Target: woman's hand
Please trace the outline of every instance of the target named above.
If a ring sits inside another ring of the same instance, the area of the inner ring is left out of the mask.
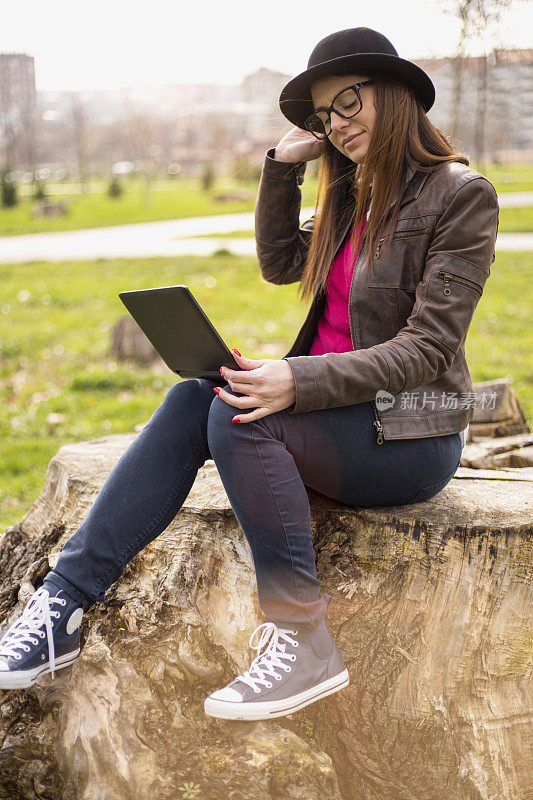
[[[310,161],[318,158],[326,151],[327,143],[327,139],[318,140],[313,134],[298,127],[294,126],[288,133],[284,135],[275,149],[275,159],[280,161],[291,162]]]
[[[296,401],[296,393],[293,375],[289,364],[285,360],[266,359],[258,360],[246,358],[240,355],[233,348],[232,352],[237,363],[241,366],[243,371],[233,370],[225,366],[220,369],[222,375],[233,391],[247,395],[243,397],[237,397],[217,386],[219,397],[227,403],[240,410],[254,408],[253,412],[246,414],[240,414],[231,421],[238,422],[251,422],[291,406]]]

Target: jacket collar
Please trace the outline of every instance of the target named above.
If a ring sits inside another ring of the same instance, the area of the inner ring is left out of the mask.
[[[425,173],[417,172],[410,164],[407,167],[404,183],[405,188],[400,203],[400,207],[416,198],[420,192],[424,183],[427,178],[429,173]],[[372,191],[371,189],[369,207],[367,213],[367,219],[370,214],[372,205]],[[390,208],[394,206],[396,199],[393,199]]]

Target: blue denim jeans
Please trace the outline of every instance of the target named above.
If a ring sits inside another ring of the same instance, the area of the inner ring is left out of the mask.
[[[71,595],[86,607],[101,600],[132,558],[167,528],[188,496],[199,469],[207,459],[213,459],[234,512],[250,546],[255,568],[260,606],[266,617],[275,623],[312,628],[324,620],[331,595],[320,593],[321,582],[317,577],[311,530],[310,506],[306,486],[349,506],[388,506],[426,500],[440,491],[451,479],[460,462],[462,445],[459,433],[417,439],[389,440],[378,446],[370,402],[291,415],[285,409],[254,422],[231,423],[238,410],[213,393],[213,386],[224,385],[224,380],[187,379],[171,388],[148,422],[115,465],[78,530],[65,543],[56,565],[44,579]],[[227,392],[240,396],[225,385]]]

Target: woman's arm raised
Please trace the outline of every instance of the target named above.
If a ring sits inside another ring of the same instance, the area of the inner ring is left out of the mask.
[[[318,158],[327,146],[325,140],[318,140],[312,134],[295,127],[283,137],[278,145],[268,151],[265,157],[255,210],[255,228],[256,248],[261,272],[265,280],[277,284],[292,283],[300,279],[309,247],[313,228],[313,217],[300,228],[299,219],[301,204],[301,185],[307,161]]]

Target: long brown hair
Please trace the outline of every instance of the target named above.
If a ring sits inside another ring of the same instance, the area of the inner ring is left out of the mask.
[[[376,116],[368,149],[363,161],[357,164],[338,150],[328,139],[325,152],[320,159],[314,225],[309,251],[298,289],[300,297],[305,300],[314,293],[324,289],[334,256],[336,227],[345,214],[356,209],[350,236],[355,233],[366,212],[372,188],[372,208],[363,236],[367,257],[366,263],[372,263],[367,254],[373,254],[376,242],[385,235],[382,251],[389,245],[396,225],[405,176],[408,165],[420,172],[432,172],[446,162],[457,161],[469,166],[469,158],[455,151],[445,134],[429,121],[422,104],[410,86],[385,70],[365,71],[364,75],[374,79],[374,101]],[[396,200],[391,216],[389,207]]]

